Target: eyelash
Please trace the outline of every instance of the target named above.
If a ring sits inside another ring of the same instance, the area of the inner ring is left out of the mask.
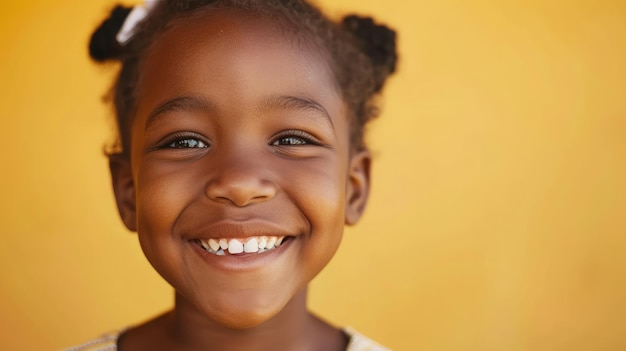
[[[289,146],[312,145],[322,145],[321,141],[312,135],[308,133],[301,130],[287,130],[281,132],[273,138],[270,144],[273,146]],[[280,143],[287,140],[291,141],[285,144]]]

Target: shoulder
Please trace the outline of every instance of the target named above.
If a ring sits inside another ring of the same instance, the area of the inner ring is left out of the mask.
[[[121,332],[111,332],[91,341],[72,347],[68,348],[62,351],[117,351],[117,341]],[[346,351],[391,351],[391,350],[377,343],[354,330],[354,329],[348,327],[343,329],[345,333],[351,337]]]
[[[117,351],[117,341],[119,336],[121,332],[113,332],[101,336],[101,337],[79,345],[62,350],[64,351]]]
[[[391,351],[391,350],[379,344],[359,333],[350,327],[347,327],[343,329],[346,334],[350,336],[350,341],[346,350],[347,351]]]

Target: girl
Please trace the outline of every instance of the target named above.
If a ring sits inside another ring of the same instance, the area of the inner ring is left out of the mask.
[[[339,25],[331,22],[304,0],[162,0],[129,9],[118,6],[94,34],[90,46],[91,57],[100,62],[118,60],[122,65],[112,92],[119,131],[119,143],[109,154],[113,186],[120,215],[127,228],[137,232],[142,250],[157,272],[176,290],[175,309],[139,326],[130,328],[69,350],[386,350],[350,329],[337,329],[306,310],[306,287],[336,253],[345,224],[355,224],[365,208],[369,187],[370,155],[363,143],[363,125],[376,114],[371,98],[382,89],[386,77],[395,71],[395,32],[366,18],[347,16]]]

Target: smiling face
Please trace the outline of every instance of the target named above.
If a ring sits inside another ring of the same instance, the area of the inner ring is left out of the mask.
[[[176,290],[183,301],[211,320],[229,327],[242,328],[257,325],[279,313],[328,262],[337,250],[345,223],[353,223],[359,218],[367,199],[369,163],[369,153],[351,149],[348,113],[325,60],[322,56],[299,42],[292,32],[256,17],[232,10],[210,10],[203,14],[176,22],[149,50],[142,64],[137,91],[137,111],[132,122],[130,160],[118,156],[111,159],[114,187],[121,215],[129,229],[137,231],[143,251],[152,265]],[[273,237],[284,240],[274,248],[266,247]]]

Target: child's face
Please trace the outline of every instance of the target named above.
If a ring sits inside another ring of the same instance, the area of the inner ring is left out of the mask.
[[[324,59],[315,52],[299,44],[289,31],[234,11],[212,12],[178,22],[152,46],[141,68],[137,94],[137,112],[132,123],[130,161],[113,158],[111,162],[117,199],[123,220],[130,229],[137,230],[143,251],[153,266],[176,290],[188,306],[220,324],[235,327],[254,326],[274,316],[326,265],[338,248],[345,223],[354,223],[361,214],[367,198],[369,157],[366,151],[352,151],[349,142],[349,123],[346,109]],[[199,245],[199,240],[238,239],[242,242],[259,236],[287,236],[282,245],[267,252],[220,256],[208,252]]]

